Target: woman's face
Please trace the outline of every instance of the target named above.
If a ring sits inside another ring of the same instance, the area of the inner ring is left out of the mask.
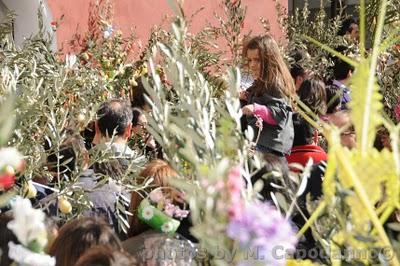
[[[256,79],[261,77],[261,60],[260,56],[259,51],[258,49],[248,49],[247,52],[246,56],[247,58],[249,68],[251,73],[254,79],[255,78]]]

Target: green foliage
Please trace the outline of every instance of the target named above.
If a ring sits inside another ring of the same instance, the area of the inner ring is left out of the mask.
[[[222,1],[226,18],[219,17],[220,28],[206,27],[197,34],[187,32],[189,21],[179,4],[171,1],[176,16],[170,32],[155,26],[147,45],[137,53],[138,57],[130,57],[136,39],[132,36],[125,39],[121,33],[115,32],[107,37],[103,34],[112,23],[112,3],[104,0],[92,6],[88,32],[82,37],[77,36],[74,40],[76,56],[72,55],[61,61],[49,48],[49,42],[42,33],[29,39],[18,49],[9,37],[12,15],[0,27],[0,92],[1,102],[0,133],[2,143],[14,146],[25,155],[26,168],[20,177],[22,184],[36,177],[46,177],[53,181],[55,194],[44,203],[44,209],[61,195],[73,204],[72,214],[59,214],[59,219],[66,220],[77,216],[90,205],[85,192],[75,186],[84,166],[83,155],[78,155],[77,168],[69,180],[60,173],[53,177],[46,165],[47,156],[59,153],[62,145],[71,135],[78,135],[94,117],[99,104],[110,96],[125,97],[134,86],[134,80],[148,69],[147,75],[142,76],[152,108],[148,130],[163,147],[164,156],[174,167],[182,178],[171,181],[173,185],[185,192],[190,206],[193,223],[193,234],[200,240],[200,244],[213,255],[217,248],[231,252],[236,248],[234,242],[226,236],[226,226],[229,221],[230,198],[228,184],[229,170],[238,165],[244,168],[243,174],[249,185],[241,193],[240,198],[252,201],[261,184],[250,185],[249,179],[253,171],[261,166],[259,158],[249,153],[250,142],[241,133],[238,94],[240,76],[237,68],[231,68],[225,73],[226,62],[221,51],[216,51],[211,41],[223,36],[229,44],[231,66],[238,66],[240,61],[241,29],[246,9],[240,1]],[[375,45],[371,54],[364,54],[364,39],[361,46],[353,45],[359,59],[347,58],[356,68],[351,84],[352,94],[351,117],[357,136],[357,149],[349,150],[339,143],[342,130],[326,124],[320,126],[329,143],[329,159],[323,185],[324,196],[317,202],[308,202],[311,217],[301,232],[310,227],[320,246],[330,255],[350,249],[361,249],[371,252],[384,247],[391,251],[400,250],[397,231],[400,223],[391,217],[399,210],[400,184],[399,136],[400,126],[394,124],[393,106],[397,103],[399,80],[399,51],[396,45],[396,33],[387,32],[381,35],[384,22],[392,22],[390,15],[385,21],[382,8],[376,19]],[[335,37],[341,20],[338,16],[330,21],[322,10],[312,19],[307,5],[290,16],[278,13],[289,41],[284,47],[288,63],[294,63],[293,51],[305,51],[306,55],[301,63],[318,77],[328,80],[332,49],[345,40]],[[295,199],[307,179],[305,174],[288,180],[278,179],[279,193],[275,194],[276,205],[288,217],[297,211]],[[379,152],[373,146],[376,130],[381,123],[388,129],[392,143],[392,151],[385,149]],[[130,190],[144,189],[132,180],[142,164],[139,159],[132,162],[130,171],[116,181]],[[117,207],[121,230],[127,230],[127,199],[119,197]],[[359,260],[351,257],[344,263],[364,265],[387,262],[368,258]],[[109,155],[93,149],[90,163],[106,160]],[[343,262],[333,256],[323,263],[339,265]],[[3,114],[13,109],[15,114],[15,123]],[[397,257],[381,257],[398,266]],[[291,265],[306,265],[311,263],[291,261]],[[389,2],[388,10],[396,9],[394,2]],[[109,181],[108,177],[102,177],[99,185]],[[229,262],[219,260],[220,265],[229,265]],[[44,142],[51,144],[49,149],[44,148]],[[393,119],[388,120],[383,110]],[[19,194],[26,194],[21,187]],[[379,57],[379,52],[386,53]]]
[[[12,121],[8,117],[3,120],[9,124],[3,124],[2,141],[8,141],[7,145],[16,147],[24,156],[26,167],[19,177],[20,187],[16,186],[13,190],[26,197],[28,184],[32,180],[45,180],[50,183],[47,187],[55,192],[40,204],[43,210],[52,204],[57,204],[58,198],[63,197],[71,203],[73,208],[71,213],[67,214],[58,213],[58,218],[61,222],[79,215],[90,206],[86,193],[76,184],[87,165],[106,160],[110,157],[109,153],[100,149],[91,149],[88,160],[86,155],[80,153],[80,148],[73,146],[76,153],[75,169],[71,175],[67,176],[59,169],[69,163],[60,154],[64,144],[69,142],[72,138],[79,136],[89,123],[95,119],[95,114],[100,104],[106,100],[108,96],[118,96],[121,91],[113,92],[113,86],[122,86],[116,78],[105,78],[104,69],[100,68],[93,68],[91,64],[79,60],[80,56],[67,55],[65,61],[58,58],[56,54],[50,50],[50,41],[41,31],[35,36],[26,40],[21,47],[16,47],[8,35],[7,27],[11,25],[7,19],[0,27],[3,29],[0,42],[7,45],[1,46],[0,55],[2,59],[0,63],[1,74],[0,85],[0,95],[3,109],[12,103],[13,109],[5,113],[12,117],[15,113],[15,123],[12,129]],[[131,171],[116,181],[129,190],[137,189],[133,177],[144,162],[135,159],[129,167],[135,171]],[[122,230],[126,231],[126,212],[120,208],[120,204],[128,204],[121,199],[118,210]],[[58,161],[50,168],[47,161],[50,155],[55,155]],[[116,41],[115,45],[120,48],[115,50],[118,54],[123,44]],[[4,130],[11,127],[12,133],[7,135]],[[109,177],[102,179],[101,183],[109,182]]]
[[[288,43],[283,46],[285,47],[284,54],[286,55],[288,63],[291,64],[296,63],[295,53],[299,53],[302,54],[303,59],[298,62],[301,65],[316,77],[320,78],[323,80],[328,80],[332,74],[329,69],[333,65],[331,57],[329,53],[320,49],[312,43],[304,39],[303,36],[311,36],[316,40],[325,45],[334,48],[346,41],[342,38],[337,36],[337,33],[340,27],[341,19],[339,15],[329,20],[324,9],[321,8],[314,18],[312,15],[308,7],[308,1],[305,1],[305,6],[301,9],[296,8],[292,15],[288,16],[286,11],[281,5],[277,4],[278,17],[286,35]]]
[[[151,80],[141,79],[150,95],[152,114],[149,118],[149,130],[155,138],[162,146],[166,158],[186,180],[174,180],[174,184],[186,193],[191,211],[191,215],[194,225],[192,232],[200,240],[202,247],[212,254],[216,251],[216,247],[228,251],[232,248],[233,242],[226,236],[225,229],[228,219],[228,205],[224,206],[229,198],[225,190],[211,189],[212,185],[225,184],[228,171],[233,166],[246,160],[249,143],[241,136],[239,111],[240,105],[237,97],[238,85],[238,70],[231,70],[228,81],[230,85],[224,96],[224,102],[212,97],[212,89],[209,83],[198,69],[196,59],[190,51],[190,47],[184,42],[187,28],[179,7],[176,20],[172,25],[172,34],[169,43],[158,42],[152,51],[152,55],[149,59],[149,73]],[[157,73],[154,61],[157,57],[162,57],[162,66],[176,96],[174,103],[168,100],[169,88],[162,84],[160,77]],[[228,262],[219,261],[224,265]]]
[[[377,83],[376,72],[381,41],[385,11],[385,1],[383,1],[378,19],[373,49],[370,55],[361,55],[361,59],[357,62],[351,61],[357,69],[351,80],[352,101],[351,106],[351,116],[357,138],[357,148],[350,150],[340,145],[340,131],[330,126],[326,126],[324,132],[329,144],[329,158],[324,183],[324,201],[320,203],[318,211],[314,213],[310,220],[315,221],[316,217],[323,213],[333,219],[327,223],[323,217],[319,218],[316,226],[323,229],[318,232],[322,235],[322,244],[331,253],[341,249],[352,249],[372,252],[376,249],[380,255],[379,263],[389,263],[393,265],[399,265],[398,259],[395,254],[397,240],[388,238],[383,225],[395,209],[399,208],[400,185],[398,167],[399,162],[398,149],[393,149],[393,153],[385,149],[379,152],[373,147],[373,143],[378,125],[386,120],[381,113],[382,105]],[[351,262],[366,264],[379,262],[370,256],[365,258],[350,258]],[[396,127],[391,126],[392,137],[398,134]],[[361,39],[361,47],[365,47],[365,40]],[[398,136],[393,138],[394,145],[398,145],[396,140]],[[323,242],[327,239],[334,241],[327,244]],[[331,259],[332,264],[341,263]],[[329,50],[324,44],[319,47]],[[333,209],[336,215],[330,215]],[[388,251],[384,254],[382,250]],[[335,55],[339,56],[335,51]]]

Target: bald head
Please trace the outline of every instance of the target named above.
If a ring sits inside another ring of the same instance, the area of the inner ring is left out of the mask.
[[[103,137],[111,137],[115,131],[115,136],[123,136],[126,132],[127,129],[131,127],[132,115],[132,111],[130,106],[128,102],[122,100],[114,99],[106,102],[102,104],[97,112],[97,125],[100,132]]]

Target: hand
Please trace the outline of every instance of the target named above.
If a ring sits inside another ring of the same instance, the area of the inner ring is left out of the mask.
[[[254,111],[254,107],[251,103],[250,105],[247,105],[242,108],[242,113],[245,115],[253,115]]]
[[[257,119],[255,124],[257,128],[258,126],[259,130],[262,130],[263,128],[263,120],[260,118],[262,117],[256,116]]]
[[[248,98],[248,94],[250,94],[246,91],[240,91],[239,94],[239,99],[242,100],[247,100]]]

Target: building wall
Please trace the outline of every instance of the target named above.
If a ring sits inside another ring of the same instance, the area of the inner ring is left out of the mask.
[[[51,9],[50,11],[48,7],[46,1],[43,1],[44,5],[40,6],[40,0],[0,0],[0,18],[2,18],[10,11],[14,11],[16,16],[14,22],[14,39],[17,45],[21,45],[25,38],[29,37],[37,33],[39,29],[38,20],[38,11],[40,7],[43,15],[43,20],[45,28],[53,40],[52,45],[53,49],[56,49],[57,41],[55,36],[53,36],[53,32],[51,29],[50,24],[53,19]]]
[[[173,14],[166,0],[115,0],[115,15],[114,28],[122,30],[124,33],[129,32],[130,29],[134,29],[138,37],[145,43],[149,36],[150,30],[153,26],[161,23],[165,17]],[[52,12],[55,19],[59,18],[65,14],[64,19],[57,33],[58,47],[62,46],[67,47],[67,41],[71,39],[73,35],[76,31],[83,32],[87,29],[88,11],[90,0],[47,0],[48,4]],[[247,5],[247,14],[244,26],[244,32],[250,31],[254,34],[259,34],[263,32],[262,26],[259,22],[259,17],[261,16],[269,20],[271,24],[271,33],[277,38],[282,38],[282,31],[277,22],[277,19],[274,0],[242,0],[243,5]],[[191,31],[196,32],[204,26],[207,21],[217,26],[217,21],[214,16],[214,11],[222,15],[222,10],[219,4],[222,0],[186,0],[184,4],[184,10],[188,17],[204,6],[204,8],[193,20]],[[284,7],[287,7],[287,0],[279,0]],[[164,23],[166,28],[169,28],[169,23]]]

